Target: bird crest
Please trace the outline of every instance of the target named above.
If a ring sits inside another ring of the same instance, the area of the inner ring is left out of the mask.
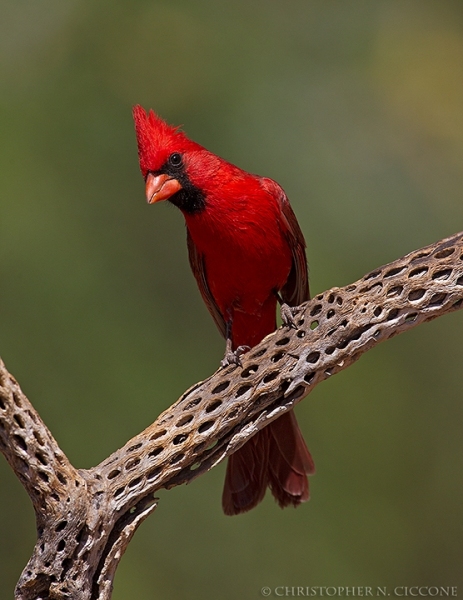
[[[145,178],[149,171],[156,171],[160,169],[165,162],[171,152],[181,152],[189,149],[198,148],[197,144],[188,139],[179,127],[170,126],[152,110],[147,114],[141,105],[135,105],[133,108],[133,114],[138,146],[138,152],[140,168],[142,173]]]

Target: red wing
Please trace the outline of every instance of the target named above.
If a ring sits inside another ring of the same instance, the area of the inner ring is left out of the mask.
[[[207,280],[204,258],[199,252],[192,239],[187,228],[187,244],[191,269],[196,280],[202,297],[220,332],[225,339],[226,337],[226,323],[210,291]]]
[[[281,187],[272,180],[266,180],[266,184],[271,190],[272,194],[278,201],[281,211],[281,220],[283,232],[291,249],[292,255],[292,267],[286,283],[280,291],[283,301],[290,306],[297,306],[310,299],[307,262],[305,250],[306,246],[304,237],[288,199]],[[267,184],[270,181],[272,185]]]

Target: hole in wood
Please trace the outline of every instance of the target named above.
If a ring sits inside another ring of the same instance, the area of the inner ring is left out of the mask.
[[[138,449],[142,446],[142,443],[138,443],[133,445],[128,448],[127,448],[126,452],[129,453],[134,451]]]
[[[178,445],[184,442],[188,437],[188,435],[183,433],[178,435],[173,438],[173,443],[174,445]]]
[[[263,379],[263,383],[268,383],[272,381],[278,377],[279,372],[277,371],[273,371],[266,375]]]
[[[415,256],[413,258],[411,261],[411,262],[415,262],[420,259],[423,258],[428,257],[430,254],[429,250],[424,252],[420,252]]]
[[[205,412],[207,413],[211,413],[222,405],[222,401],[221,400],[217,400],[217,401],[211,403],[206,407]]]
[[[191,422],[194,418],[194,416],[190,414],[191,415],[186,415],[179,420],[176,424],[176,427],[181,427]]]
[[[400,273],[406,269],[406,267],[404,266],[400,266],[391,269],[384,274],[384,278],[388,278],[396,275]]]
[[[319,360],[320,356],[320,352],[316,351],[315,352],[311,352],[308,356],[307,355],[306,362],[314,364],[315,363]]]
[[[447,258],[449,256],[454,253],[455,249],[456,248],[450,247],[437,252],[436,251],[435,257],[439,259]]]
[[[37,473],[40,479],[45,482],[47,483],[49,482],[49,478],[47,474],[44,472],[40,470],[38,470]],[[57,499],[59,500],[59,496]]]
[[[403,291],[403,287],[401,286],[395,286],[388,289],[386,296],[390,298],[391,297],[399,296],[401,295]]]
[[[157,467],[155,468],[154,468],[147,473],[147,480],[151,481],[152,480],[156,478],[161,472],[161,467]]]
[[[422,275],[428,272],[429,268],[425,266],[421,267],[419,267],[414,269],[409,273],[408,277],[411,278],[417,277]]]
[[[162,447],[155,447],[147,456],[153,458],[157,456],[162,452],[164,448]]]
[[[198,433],[202,433],[208,430],[213,426],[214,422],[215,421],[207,421],[199,426],[198,429]],[[245,387],[244,385],[243,387]],[[249,387],[251,387],[250,385]]]
[[[387,319],[388,321],[393,320],[399,315],[399,311],[397,308],[393,308],[395,309],[390,310],[387,316]]]
[[[441,306],[447,298],[447,294],[443,293],[435,293],[431,298],[428,304],[429,307],[434,307]]]
[[[243,395],[252,388],[252,385],[248,384],[241,386],[237,391],[235,395],[235,397],[239,397]]]
[[[196,398],[187,403],[183,409],[184,410],[189,410],[193,408],[199,404],[201,402],[202,398],[200,397],[198,398]]]
[[[314,306],[310,312],[311,317],[312,316],[316,316],[320,314],[322,310],[322,305],[320,304],[318,304]]]
[[[37,424],[38,418],[32,411],[28,410],[26,412],[29,417],[33,422]]]
[[[142,482],[142,478],[140,477],[138,477],[128,483],[128,488],[132,489],[136,487]]]
[[[280,351],[272,356],[271,361],[274,362],[274,363],[279,361],[285,354],[285,352],[284,351]]]
[[[364,277],[363,280],[366,281],[370,279],[378,277],[381,273],[381,270],[375,270]],[[353,291],[355,290],[355,286],[350,286],[347,289],[347,291]],[[352,289],[348,289],[350,288],[354,288]]]
[[[314,379],[315,375],[315,372],[309,372],[304,376],[304,380],[310,385]]]
[[[35,452],[35,457],[38,459],[41,464],[46,465],[48,464],[48,462],[45,455],[41,452],[37,452],[36,454]]]
[[[22,416],[18,414],[15,414],[14,417],[15,422],[17,423],[20,428],[24,429],[25,425],[25,424],[24,420]]]
[[[290,385],[290,381],[286,380],[288,381],[283,381],[280,386],[281,393],[283,393],[284,394],[286,392]]]
[[[38,444],[42,446],[44,445],[44,441],[40,434],[38,432],[34,430],[33,433],[34,437],[38,443]]]
[[[433,273],[432,278],[434,280],[447,280],[450,276],[452,273],[452,269],[444,269]]]
[[[168,430],[164,429],[156,432],[149,438],[151,442],[152,441],[156,440],[166,435],[167,431]]]
[[[406,315],[405,321],[406,323],[410,323],[416,321],[418,314],[418,313],[414,312],[416,313],[410,313]]]
[[[22,437],[18,435],[14,435],[13,438],[14,440],[20,448],[24,451],[28,450],[27,449],[27,446],[26,441]]]
[[[294,400],[299,398],[303,395],[305,391],[305,387],[303,385],[299,385],[285,398],[289,401]]]
[[[213,449],[218,443],[218,440],[215,440],[209,444],[205,450],[205,451],[209,451]]]
[[[425,289],[415,289],[417,290],[412,290],[408,295],[408,299],[411,301],[416,301],[420,299],[425,295],[426,291]]]
[[[182,453],[179,454],[175,456],[171,459],[170,464],[175,464],[179,462],[183,459],[185,455]]]
[[[140,458],[135,458],[130,460],[126,463],[125,468],[126,470],[130,470],[136,467],[141,462]]]
[[[212,393],[215,394],[220,393],[226,389],[227,389],[230,383],[229,381],[226,381],[221,383],[212,390]]]
[[[382,290],[383,285],[381,281],[379,281],[368,287],[363,288],[359,291],[362,293],[368,292],[372,293],[374,289],[375,293],[377,293],[381,290]]]
[[[267,348],[262,348],[251,355],[251,357],[252,359],[261,357],[267,350]]]
[[[254,364],[255,365],[251,365],[245,369],[241,372],[241,376],[242,378],[246,378],[250,376],[252,374],[258,371],[258,365]]]
[[[56,525],[55,530],[56,532],[60,532],[64,530],[66,527],[68,523],[66,520],[62,520],[64,521],[61,521]]]
[[[174,416],[173,414],[168,414],[164,416],[160,422],[160,424],[164,425],[165,424],[172,420]]]

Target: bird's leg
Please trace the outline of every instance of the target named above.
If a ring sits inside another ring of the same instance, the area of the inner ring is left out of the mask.
[[[280,305],[280,313],[283,325],[289,328],[298,329],[297,323],[294,318],[294,315],[297,314],[297,307],[291,307],[286,303],[283,300],[279,292],[275,291],[275,294]]]
[[[240,358],[244,353],[251,349],[249,346],[240,346],[233,350],[232,345],[231,332],[232,320],[230,319],[226,324],[226,348],[225,352],[224,357],[221,362],[221,367],[224,368],[230,365],[240,366],[241,368],[242,364]]]

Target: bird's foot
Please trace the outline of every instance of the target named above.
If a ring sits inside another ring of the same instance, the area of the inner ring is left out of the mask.
[[[240,358],[245,353],[250,350],[250,346],[240,346],[233,351],[227,347],[224,357],[221,362],[221,367],[225,368],[228,366],[233,365],[241,367],[242,365]]]
[[[298,326],[294,318],[298,311],[298,307],[290,307],[287,303],[283,303],[280,308],[280,312],[282,321],[284,326],[294,329],[298,329]]]

